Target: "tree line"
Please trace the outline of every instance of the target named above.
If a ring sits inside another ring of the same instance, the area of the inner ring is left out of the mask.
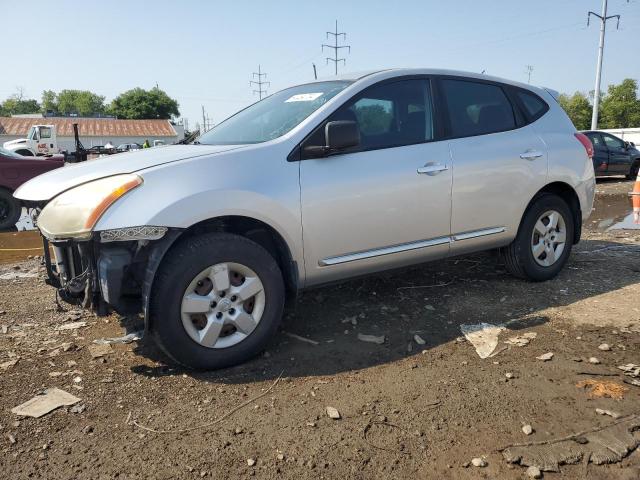
[[[105,97],[87,90],[79,90],[67,89],[56,92],[49,90],[43,91],[40,103],[36,99],[25,98],[22,89],[18,88],[16,92],[0,104],[0,116],[8,116],[19,114],[51,113],[66,116],[74,114],[80,116],[111,115],[123,119],[169,119],[180,115],[178,102],[170,97],[161,89],[155,87],[149,90],[138,88],[131,89],[115,97],[111,103],[105,104]]]
[[[609,85],[607,91],[601,93],[598,127],[600,129],[610,129],[640,127],[640,100],[638,96],[638,80],[626,78],[619,84]],[[589,130],[591,125],[593,92],[588,95],[582,92],[576,92],[572,95],[562,94],[558,100],[578,130]]]

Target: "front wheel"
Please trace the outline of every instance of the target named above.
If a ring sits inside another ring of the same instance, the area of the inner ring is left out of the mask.
[[[640,160],[639,160],[633,164],[629,172],[626,176],[627,179],[632,180],[636,180],[636,177],[637,179],[640,168]]]
[[[564,200],[555,194],[543,194],[538,197],[525,213],[515,240],[501,252],[507,270],[515,276],[533,281],[544,281],[554,278],[561,270],[569,258],[574,236],[574,226],[573,217],[569,208]]]
[[[0,231],[15,229],[15,226],[19,219],[21,214],[22,208],[19,201],[13,197],[13,195],[8,191],[0,188]]]
[[[178,363],[194,369],[216,369],[234,365],[245,361],[260,352],[275,333],[282,317],[285,293],[283,278],[277,262],[263,247],[244,237],[226,233],[211,233],[185,239],[168,253],[157,274],[150,300],[151,331],[162,350]]]

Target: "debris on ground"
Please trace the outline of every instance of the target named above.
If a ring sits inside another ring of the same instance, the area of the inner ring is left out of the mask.
[[[332,419],[336,420],[341,418],[339,411],[335,408],[327,405],[326,410],[326,414]]]
[[[487,461],[483,458],[478,457],[472,459],[471,462],[473,466],[482,468],[487,466],[488,465]]]
[[[478,324],[464,324],[460,325],[460,329],[465,337],[474,347],[480,358],[483,359],[490,357],[494,352],[498,344],[498,340],[499,334],[506,328],[504,327],[486,323],[482,323]]]
[[[361,341],[371,343],[380,344],[378,345],[384,344],[385,340],[385,336],[384,335],[380,336],[358,333],[357,338]]]
[[[7,272],[0,275],[0,280],[14,280],[22,278],[34,278],[38,276],[37,270],[34,270],[26,272],[18,271]]]
[[[71,413],[79,414],[83,413],[86,409],[86,405],[84,404],[75,404],[77,405],[73,405],[70,410]]]
[[[543,361],[549,361],[553,358],[554,354],[555,353],[549,352],[547,353],[546,353],[536,357],[536,359]]]
[[[88,346],[88,350],[90,354],[92,359],[100,358],[113,353],[113,349],[110,344],[93,344]]]
[[[630,389],[616,382],[592,380],[592,379],[577,382],[576,387],[588,390],[589,396],[593,398],[597,398],[604,397],[619,400],[623,398],[625,393]]]
[[[289,337],[303,342],[318,346],[320,342],[292,333],[284,331],[282,333]]]
[[[537,336],[537,332],[527,332],[522,335],[511,337],[507,339],[504,343],[515,346],[520,346],[520,347],[528,345],[533,338],[534,340]]]
[[[63,324],[56,327],[55,330],[59,331],[70,330],[78,329],[87,326],[87,322],[83,321],[77,321],[79,322],[75,322]]]
[[[256,465],[256,460],[252,458],[248,458],[250,459],[247,459],[247,465],[251,467]]]
[[[640,377],[640,365],[636,365],[636,364],[631,363],[626,365],[618,366],[617,368],[623,371],[625,375],[633,377]]]
[[[619,418],[620,416],[621,415],[617,413],[609,410],[599,409],[601,408],[596,408],[595,410],[597,414],[601,415],[605,415],[610,416],[615,419]]]
[[[93,344],[127,344],[135,341],[142,340],[144,332],[141,330],[132,332],[120,337],[105,338],[93,340]]]
[[[426,342],[420,335],[416,334],[414,336],[414,341],[419,345],[425,345],[426,343]]]
[[[531,435],[533,432],[534,431],[531,425],[527,424],[522,427],[522,430],[525,435]]]
[[[0,363],[0,369],[3,370],[7,370],[17,364],[19,360],[19,358],[16,358],[12,359],[2,363]]]
[[[601,363],[599,359],[595,357],[590,357],[588,360],[589,363],[594,364],[599,364]]]
[[[526,472],[526,475],[530,478],[538,479],[542,478],[542,473],[538,467],[534,466],[529,466]]]
[[[80,399],[67,392],[57,388],[46,389],[44,394],[36,396],[24,403],[12,409],[11,412],[18,415],[38,418],[62,406],[70,406],[80,401]]]
[[[640,427],[640,417],[634,415],[630,417],[622,418],[607,426],[573,434],[562,438],[548,441],[526,444],[512,445],[501,449],[504,457],[507,462],[524,466],[534,466],[543,471],[558,472],[560,465],[576,464],[582,460],[598,465],[619,462],[637,448],[640,440],[635,438],[632,433]]]
[[[606,343],[603,343],[598,346],[598,348],[599,350],[604,351],[609,351],[611,350],[611,346],[610,345]]]

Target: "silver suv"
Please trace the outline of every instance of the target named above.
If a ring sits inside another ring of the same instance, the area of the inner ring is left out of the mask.
[[[498,249],[507,269],[515,276],[538,282],[552,278],[562,269],[592,208],[594,185],[591,142],[576,130],[550,91],[483,75],[430,69],[382,70],[287,88],[235,114],[188,145],[165,146],[93,161],[47,173],[25,184],[15,194],[19,199],[43,206],[37,222],[44,239],[49,281],[66,301],[94,307],[100,315],[113,309],[122,314],[144,313],[146,328],[168,355],[181,364],[200,369],[218,368],[242,362],[259,352],[278,328],[286,297],[304,288],[375,272],[488,249]],[[48,257],[49,245],[53,246],[54,258]]]

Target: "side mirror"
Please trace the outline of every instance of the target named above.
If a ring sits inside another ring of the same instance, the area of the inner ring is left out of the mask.
[[[335,152],[360,145],[360,132],[356,121],[330,121],[325,126],[325,145],[320,146],[312,145],[304,147],[305,154],[313,158],[323,157]]]
[[[327,123],[325,127],[325,131],[326,145],[330,151],[340,150],[360,145],[360,133],[358,125],[355,121],[346,121],[332,121]]]

